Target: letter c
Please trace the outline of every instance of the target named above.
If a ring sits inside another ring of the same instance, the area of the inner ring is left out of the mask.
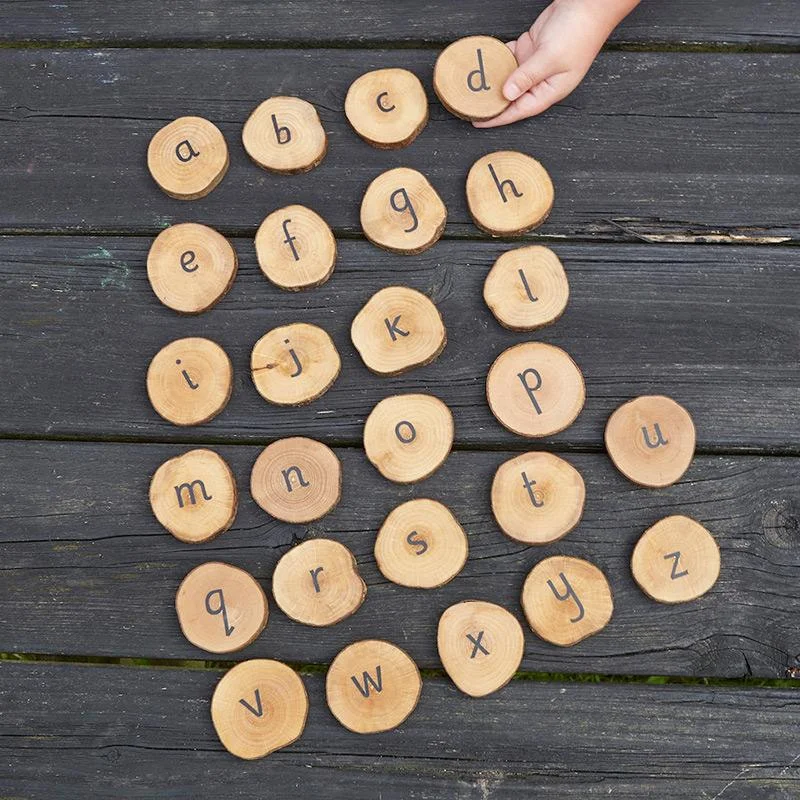
[[[395,103],[390,106],[385,106],[382,101],[383,97],[388,97],[388,92],[384,91],[377,95],[376,102],[379,109],[384,112],[390,112],[396,108]]]

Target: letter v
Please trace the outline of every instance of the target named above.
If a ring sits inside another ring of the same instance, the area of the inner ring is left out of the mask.
[[[255,716],[260,718],[263,714],[263,709],[259,689],[255,689],[255,696],[256,706],[255,708],[244,699],[240,699],[239,702],[249,711]]]

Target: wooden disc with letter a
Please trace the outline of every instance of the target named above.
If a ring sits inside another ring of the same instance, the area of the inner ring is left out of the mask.
[[[223,746],[233,755],[248,760],[260,758],[291,744],[301,736],[305,727],[309,706],[308,697],[302,680],[296,672],[281,662],[263,659],[254,659],[237,664],[224,675],[217,685],[211,701],[211,714],[214,727]]]
[[[356,733],[376,733],[389,730],[401,724],[412,712],[416,706],[421,692],[422,680],[417,666],[407,653],[389,642],[380,640],[362,640],[345,647],[335,658],[327,672],[326,681],[326,697],[331,712],[344,727]]]

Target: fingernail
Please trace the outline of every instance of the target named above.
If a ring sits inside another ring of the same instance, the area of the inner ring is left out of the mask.
[[[506,98],[510,101],[516,100],[522,93],[522,91],[515,82],[510,81],[503,87],[503,93]]]

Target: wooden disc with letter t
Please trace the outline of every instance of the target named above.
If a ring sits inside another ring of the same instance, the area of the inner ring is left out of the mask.
[[[418,702],[422,686],[422,680],[417,666],[407,653],[392,643],[380,640],[362,640],[345,647],[335,658],[328,670],[326,678],[326,694],[328,706],[336,719],[348,730],[362,734],[383,732],[398,726],[411,714]]]

